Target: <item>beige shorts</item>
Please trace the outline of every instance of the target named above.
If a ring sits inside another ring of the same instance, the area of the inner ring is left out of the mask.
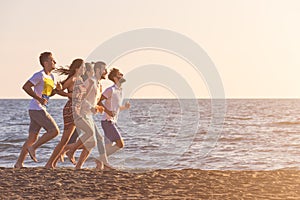
[[[59,129],[56,123],[52,117],[47,111],[43,110],[29,110],[30,121],[29,132],[30,133],[39,133],[41,129],[42,128],[44,128],[47,132],[56,131],[54,130],[59,131]]]

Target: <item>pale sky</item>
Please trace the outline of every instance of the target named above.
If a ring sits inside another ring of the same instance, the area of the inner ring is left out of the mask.
[[[61,1],[57,0],[49,1],[32,0],[22,1],[9,0],[0,2],[0,24],[1,30],[0,35],[1,79],[0,77],[1,91],[0,98],[29,98],[21,88],[33,73],[41,69],[38,60],[39,54],[44,51],[52,51],[58,65],[68,65],[76,58],[87,58],[93,50],[103,42],[118,34],[140,28],[158,28],[171,30],[187,36],[201,46],[215,64],[223,83],[226,98],[300,98],[299,82],[300,68],[300,0],[203,0],[187,1],[159,0],[143,1],[139,0],[113,1],[96,0],[92,1],[67,0]],[[209,91],[203,79],[195,74],[189,65],[175,56],[165,52],[149,51],[141,51],[124,56],[113,64],[119,67],[125,74],[137,66],[154,63],[169,66],[184,77],[198,98],[209,98]],[[148,85],[137,90],[134,96],[139,98],[172,97],[172,91],[157,85]]]

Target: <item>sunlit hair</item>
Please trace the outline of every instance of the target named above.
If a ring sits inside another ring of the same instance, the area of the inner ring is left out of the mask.
[[[111,69],[109,74],[108,75],[108,79],[114,82],[114,79],[113,78],[118,75],[117,74],[119,71],[119,69],[114,68],[112,69]]]
[[[82,60],[84,59],[74,59],[72,63],[69,68],[65,68],[61,67],[55,70],[55,72],[61,75],[68,75],[68,76],[63,82],[62,80],[62,85],[66,81],[71,77],[75,75],[76,71],[76,69],[79,69],[84,61]]]
[[[44,68],[44,62],[48,60],[47,59],[53,54],[50,52],[45,52],[41,53],[39,59],[40,63]]]

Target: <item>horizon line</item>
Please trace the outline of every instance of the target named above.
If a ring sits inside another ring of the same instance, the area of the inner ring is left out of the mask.
[[[168,97],[164,98],[163,97],[157,98],[158,97],[148,98],[140,97],[138,98],[134,97],[129,99],[146,100],[153,100],[157,99],[161,100],[164,99],[168,100],[181,99],[197,99],[201,100],[201,99],[205,100],[218,99],[255,99],[259,100],[260,99],[264,100],[271,99],[285,99],[296,100],[300,100],[300,97],[240,97],[216,98],[205,98],[207,97],[201,98],[172,98]],[[0,100],[30,100],[33,98],[27,98],[21,97],[23,98],[11,97],[0,97]],[[67,98],[51,98],[51,100],[67,100]],[[125,98],[123,99],[127,99],[129,98]]]

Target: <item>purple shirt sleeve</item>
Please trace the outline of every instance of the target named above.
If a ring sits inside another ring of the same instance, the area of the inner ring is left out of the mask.
[[[42,79],[42,74],[39,72],[38,72],[34,74],[29,80],[33,85],[37,85]]]

